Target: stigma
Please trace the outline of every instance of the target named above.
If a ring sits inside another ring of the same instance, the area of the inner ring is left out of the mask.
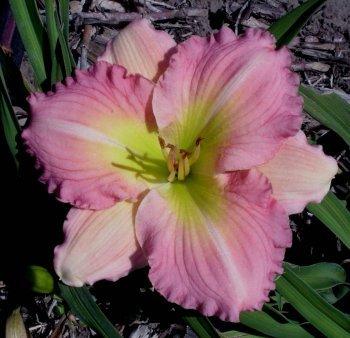
[[[198,137],[192,150],[192,151],[181,149],[174,145],[170,144],[166,144],[163,138],[158,137],[159,143],[169,171],[168,181],[173,183],[176,179],[180,181],[184,181],[186,177],[190,174],[191,165],[195,163],[198,159],[200,154],[200,144],[203,139]]]

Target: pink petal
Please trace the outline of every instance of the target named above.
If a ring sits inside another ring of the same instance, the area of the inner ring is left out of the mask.
[[[104,279],[115,281],[124,276],[134,269],[145,266],[146,262],[141,250],[135,238],[133,220],[133,212],[135,205],[127,202],[120,202],[111,208],[100,211],[83,210],[72,208],[68,214],[67,219],[64,224],[65,239],[64,243],[55,248],[55,257],[54,264],[56,273],[65,284],[78,287],[83,286],[85,283],[92,284],[99,280]]]
[[[259,171],[266,175],[271,182],[274,196],[286,210],[290,214],[301,212],[309,202],[320,203],[329,190],[331,181],[336,174],[338,169],[336,161],[332,158],[324,154],[321,146],[314,146],[308,144],[305,134],[301,131],[295,136],[287,139],[279,151],[272,160],[263,165],[258,167]]]
[[[221,175],[220,180],[224,187],[219,189],[214,180],[207,179],[187,182],[193,178],[187,178],[186,184],[170,184],[158,190],[152,190],[141,203],[136,216],[136,235],[150,265],[149,278],[156,289],[169,300],[186,308],[195,309],[208,316],[216,315],[223,320],[238,321],[240,312],[246,310],[261,309],[263,303],[268,300],[268,293],[275,287],[274,280],[275,275],[282,272],[282,261],[285,250],[291,243],[291,233],[286,212],[271,197],[270,183],[258,171],[250,170]]]
[[[122,65],[127,69],[129,74],[140,74],[149,79],[156,81],[166,68],[173,48],[177,45],[170,35],[165,32],[156,30],[147,19],[137,20],[131,23],[125,28],[119,32],[115,38],[107,44],[105,52],[97,60]]]
[[[168,142],[186,149],[191,148],[198,137],[204,138],[201,144],[204,152],[205,147],[216,149],[216,153],[220,155],[218,169],[224,171],[247,169],[265,162],[273,156],[285,138],[296,134],[300,127],[302,101],[298,93],[299,80],[297,75],[290,71],[291,57],[287,48],[276,51],[273,37],[267,32],[259,30],[248,30],[245,35],[237,38],[226,29],[208,39],[197,37],[193,37],[178,45],[177,52],[171,57],[169,66],[155,88],[153,100],[153,109],[162,137]]]
[[[34,154],[43,170],[41,181],[47,183],[50,192],[55,192],[62,201],[71,203],[79,208],[100,209],[112,206],[117,201],[137,197],[146,187],[145,183],[137,178],[142,169],[130,156],[130,151],[163,160],[156,135],[149,131],[152,116],[148,109],[148,103],[153,86],[151,82],[139,76],[126,77],[124,68],[103,62],[99,62],[88,71],[76,71],[76,79],[68,78],[65,84],[57,84],[55,93],[42,94],[38,93],[30,96],[31,115],[29,126],[21,133],[30,151]],[[122,169],[130,166],[132,170]]]

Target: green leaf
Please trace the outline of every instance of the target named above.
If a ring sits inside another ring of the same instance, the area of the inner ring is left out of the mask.
[[[54,281],[52,276],[44,267],[33,265],[32,265],[28,267],[26,277],[27,275],[27,278],[30,283],[32,291],[40,293],[50,293],[53,291],[54,287]]]
[[[59,8],[60,20],[62,24],[62,33],[65,40],[66,41],[68,42],[69,34],[69,0],[60,0],[59,3]]]
[[[316,216],[320,220],[350,249],[350,212],[346,208],[343,202],[336,197],[332,192],[329,192],[320,204],[310,204],[307,206],[308,210]]]
[[[339,264],[333,263],[322,262],[307,266],[301,266],[285,263],[297,276],[307,283],[313,288],[317,290],[324,290],[332,288],[338,285],[346,282],[346,272]]]
[[[189,325],[199,338],[219,338],[220,336],[219,334],[208,319],[207,318],[197,314],[193,313],[182,317],[185,322]]]
[[[68,42],[64,37],[62,29],[58,29],[58,36],[60,47],[62,63],[63,63],[62,69],[62,73],[64,73],[65,77],[70,76],[75,66],[74,60],[71,54],[71,52],[68,45]],[[60,28],[60,24],[59,19],[57,12],[55,14],[56,25]]]
[[[47,78],[45,63],[44,42],[43,44],[45,34],[37,11],[36,5],[34,0],[9,0],[9,1],[14,18],[24,46],[27,52],[29,59],[34,71],[35,78],[39,86],[44,85]]]
[[[309,338],[314,337],[297,324],[289,323],[281,323],[277,321],[265,312],[261,311],[256,311],[254,312],[242,312],[240,318],[240,322],[249,328],[253,329],[264,334],[274,337]],[[183,318],[196,334],[199,338],[223,337],[227,338],[236,337],[260,337],[258,336],[249,334],[234,330],[235,331],[219,332],[214,328],[209,319],[195,313],[192,315],[183,316]]]
[[[337,264],[333,263],[322,262],[307,266],[300,266],[287,263],[294,273],[305,282],[313,288],[330,304],[334,304],[348,293],[350,289],[346,284],[346,272],[344,268]]]
[[[220,337],[227,338],[243,337],[246,338],[260,338],[263,336],[259,336],[246,333],[234,330],[229,330],[231,331],[228,331],[220,333]]]
[[[276,37],[277,43],[277,47],[279,47],[287,44],[298,34],[300,30],[308,20],[317,8],[323,4],[326,0],[308,0],[301,5],[296,8],[288,13],[280,19],[270,26],[269,31]]]
[[[70,76],[75,65],[74,60],[69,49],[68,42],[68,32],[65,32],[65,23],[61,23],[60,16],[62,16],[65,21],[68,16],[68,7],[64,4],[65,0],[61,3],[59,8],[60,12],[59,16],[55,6],[55,0],[45,0],[46,18],[47,28],[50,45],[51,63],[51,85],[62,80],[62,73],[64,77]],[[62,12],[66,9],[66,13]]]
[[[55,4],[54,0],[45,0],[46,25],[48,36],[50,49],[51,63],[51,71],[50,82],[52,86],[55,83],[60,79],[58,73],[58,64],[56,54],[58,39],[58,30],[56,26],[55,13]]]
[[[102,312],[95,302],[92,296],[89,291],[86,287],[82,287],[78,288],[72,287],[59,283],[59,287],[61,291],[62,296],[68,304],[73,312],[87,325],[93,329],[97,332],[102,336],[108,338],[120,338],[122,337],[117,331],[112,324]]]
[[[349,287],[345,285],[341,285],[334,290],[332,289],[328,289],[324,291],[320,291],[319,293],[328,303],[333,304],[340,300],[342,298],[347,294],[349,293],[350,289]]]
[[[350,145],[350,104],[338,95],[334,93],[326,94],[321,94],[315,90],[302,84],[299,90],[304,99],[304,108],[310,115],[335,132],[344,139],[347,144]]]
[[[346,337],[350,336],[350,318],[346,315],[334,307],[325,300],[313,289],[293,272],[291,268],[286,264],[284,267],[285,273],[276,280],[277,291],[304,317],[321,332],[326,336],[331,338]]]
[[[1,121],[3,130],[5,137],[7,143],[16,165],[18,168],[18,163],[16,155],[17,155],[17,137],[20,131],[20,127],[14,112],[8,92],[4,76],[2,69],[2,64],[0,64],[0,107]]]
[[[268,335],[272,337],[283,338],[287,337],[292,338],[309,338],[314,337],[310,334],[300,326],[296,324],[288,323],[281,323],[277,321],[265,312],[261,311],[255,311],[253,312],[245,312],[241,313],[240,318],[240,322],[245,325],[262,333]]]

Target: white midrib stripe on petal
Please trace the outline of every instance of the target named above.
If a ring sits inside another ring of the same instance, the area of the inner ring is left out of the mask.
[[[57,131],[70,136],[77,137],[83,140],[92,142],[93,143],[99,143],[107,145],[116,147],[125,150],[126,146],[118,142],[114,139],[112,139],[105,134],[93,128],[83,125],[79,123],[57,119],[51,119],[49,126],[46,121],[36,121],[36,123],[44,124],[46,129],[53,129]]]
[[[220,113],[225,106],[229,100],[232,100],[232,95],[239,90],[247,80],[247,76],[248,76],[254,71],[252,71],[255,67],[259,67],[261,64],[259,60],[263,58],[261,53],[256,56],[252,60],[239,70],[239,72],[233,76],[231,80],[227,83],[225,85],[218,96],[214,101],[214,104],[210,110],[211,110],[209,115],[208,113],[206,125],[208,125],[215,116]]]
[[[224,269],[229,275],[229,280],[231,281],[231,285],[232,291],[235,290],[237,300],[238,298],[246,299],[246,290],[240,282],[240,273],[232,260],[232,255],[227,243],[220,233],[213,224],[208,218],[209,217],[204,216],[206,220],[206,224],[209,235],[211,236],[224,265]],[[245,295],[243,297],[238,295]],[[235,282],[233,285],[233,280]]]

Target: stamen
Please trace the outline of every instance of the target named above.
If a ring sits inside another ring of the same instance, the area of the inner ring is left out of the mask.
[[[200,144],[203,139],[201,138],[197,138],[195,148],[191,155],[189,159],[189,164],[191,165],[195,163],[198,159],[200,154]]]
[[[182,155],[181,155],[179,159],[178,168],[178,176],[177,176],[179,181],[183,181],[184,180],[186,175],[185,174],[185,170],[184,159]]]
[[[162,153],[166,161],[168,158],[169,153],[166,147],[164,139],[159,136],[158,135],[158,139],[161,149]]]
[[[178,159],[180,155],[180,151],[176,146],[169,144],[168,143],[166,147],[170,148],[170,150],[174,150],[175,158],[176,159]]]
[[[185,154],[184,157],[184,172],[185,176],[188,176],[190,172],[190,165],[189,160],[187,154]]]
[[[200,144],[203,138],[198,138],[196,141],[195,146],[192,152],[190,152],[184,149],[179,149],[178,147],[171,144],[166,144],[164,140],[160,137],[158,137],[159,142],[163,155],[166,160],[167,167],[169,171],[168,181],[173,182],[176,178],[180,181],[183,181],[190,173],[190,166],[198,160],[200,153]]]
[[[168,155],[166,161],[167,159],[167,166],[170,173],[175,170],[176,156],[176,150],[173,148],[171,148]]]
[[[176,171],[174,170],[172,171],[171,171],[169,176],[168,176],[167,180],[171,183],[175,180]]]

